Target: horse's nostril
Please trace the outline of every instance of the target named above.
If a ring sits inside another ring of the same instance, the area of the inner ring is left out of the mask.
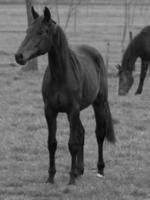
[[[18,53],[20,54],[15,54],[15,58],[17,63],[23,65],[25,64],[24,58],[22,53]]]

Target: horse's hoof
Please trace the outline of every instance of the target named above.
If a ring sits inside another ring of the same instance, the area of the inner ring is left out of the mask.
[[[82,176],[84,173],[84,169],[78,169],[77,173],[77,177]]]
[[[140,95],[142,93],[137,93],[136,91],[135,95]]]
[[[99,178],[103,178],[104,176],[104,174],[97,173],[97,177]]]
[[[75,178],[70,178],[70,180],[68,184],[69,185],[75,185]]]
[[[135,95],[139,95],[143,92],[141,91],[137,91],[136,90]]]
[[[50,177],[46,180],[46,183],[54,184],[55,182],[54,183],[54,178]]]

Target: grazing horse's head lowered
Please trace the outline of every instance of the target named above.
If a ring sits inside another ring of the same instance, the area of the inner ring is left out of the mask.
[[[40,55],[44,54],[50,50],[52,46],[53,37],[55,30],[56,29],[52,26],[56,26],[56,23],[51,19],[51,15],[49,9],[46,7],[45,6],[44,12],[44,16],[39,16],[39,14],[35,11],[33,7],[32,8],[32,13],[34,21],[33,22],[29,27],[27,30],[27,32],[26,36],[21,45],[19,49],[15,55],[16,62],[19,64],[23,65],[29,60]]]
[[[125,70],[124,70],[122,66],[118,65],[116,66],[118,70],[119,81],[119,85],[118,94],[121,96],[126,95],[129,91],[133,83],[133,79],[132,72]]]

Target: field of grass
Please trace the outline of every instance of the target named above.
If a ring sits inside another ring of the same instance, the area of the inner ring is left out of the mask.
[[[141,96],[134,95],[138,82],[138,73],[135,73],[135,79],[133,88],[127,96],[121,97],[117,96],[118,82],[114,65],[121,61],[121,48],[120,43],[122,36],[123,14],[123,8],[120,6],[111,6],[93,7],[89,8],[81,7],[78,14],[77,28],[76,33],[74,33],[72,20],[66,31],[70,43],[88,43],[98,48],[105,58],[107,40],[110,41],[110,64],[109,69],[110,75],[108,79],[109,87],[109,97],[112,114],[113,116],[117,142],[114,147],[106,142],[104,146],[104,156],[106,164],[105,173],[105,177],[101,179],[96,177],[97,147],[94,131],[95,127],[94,115],[91,107],[82,112],[81,117],[83,123],[86,130],[85,143],[85,172],[83,177],[77,180],[76,186],[68,186],[70,163],[70,155],[67,147],[69,131],[66,116],[62,114],[58,116],[58,129],[57,133],[58,147],[56,157],[56,163],[57,171],[55,185],[46,184],[48,165],[47,136],[47,128],[43,110],[43,103],[41,93],[41,85],[46,63],[46,56],[39,58],[39,71],[34,73],[30,72],[22,72],[20,66],[16,65],[13,56],[25,34],[26,24],[25,10],[23,6],[11,5],[4,6],[0,5],[0,200],[73,200],[77,199],[94,200],[150,200],[150,125],[150,92],[149,88],[150,82],[149,75],[145,81],[144,90]],[[135,32],[147,23],[139,14],[139,18],[135,22]],[[60,8],[62,26],[65,19],[66,7]],[[55,12],[52,7],[52,12],[55,17]],[[40,6],[37,10],[41,11]]]

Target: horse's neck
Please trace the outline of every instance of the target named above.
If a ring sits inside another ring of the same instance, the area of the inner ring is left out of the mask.
[[[127,71],[131,71],[131,73],[134,69],[134,65],[138,56],[138,49],[135,48],[135,44],[134,43],[130,43],[125,52],[122,60],[122,64],[123,68],[127,70]]]
[[[57,26],[55,35],[54,42],[53,46],[49,53],[49,62],[51,73],[52,79],[60,83],[64,83],[68,78],[68,76],[71,66],[72,66],[70,56],[71,58],[72,52],[70,48],[66,37],[65,34],[61,28],[62,27]]]
[[[66,50],[66,52],[63,52],[63,56],[60,48],[60,51],[59,51],[54,48],[55,49],[53,49],[48,53],[49,65],[51,73],[51,76],[53,80],[59,82],[59,83],[64,82],[64,79],[65,81],[68,65],[69,64],[68,61],[69,54]]]

